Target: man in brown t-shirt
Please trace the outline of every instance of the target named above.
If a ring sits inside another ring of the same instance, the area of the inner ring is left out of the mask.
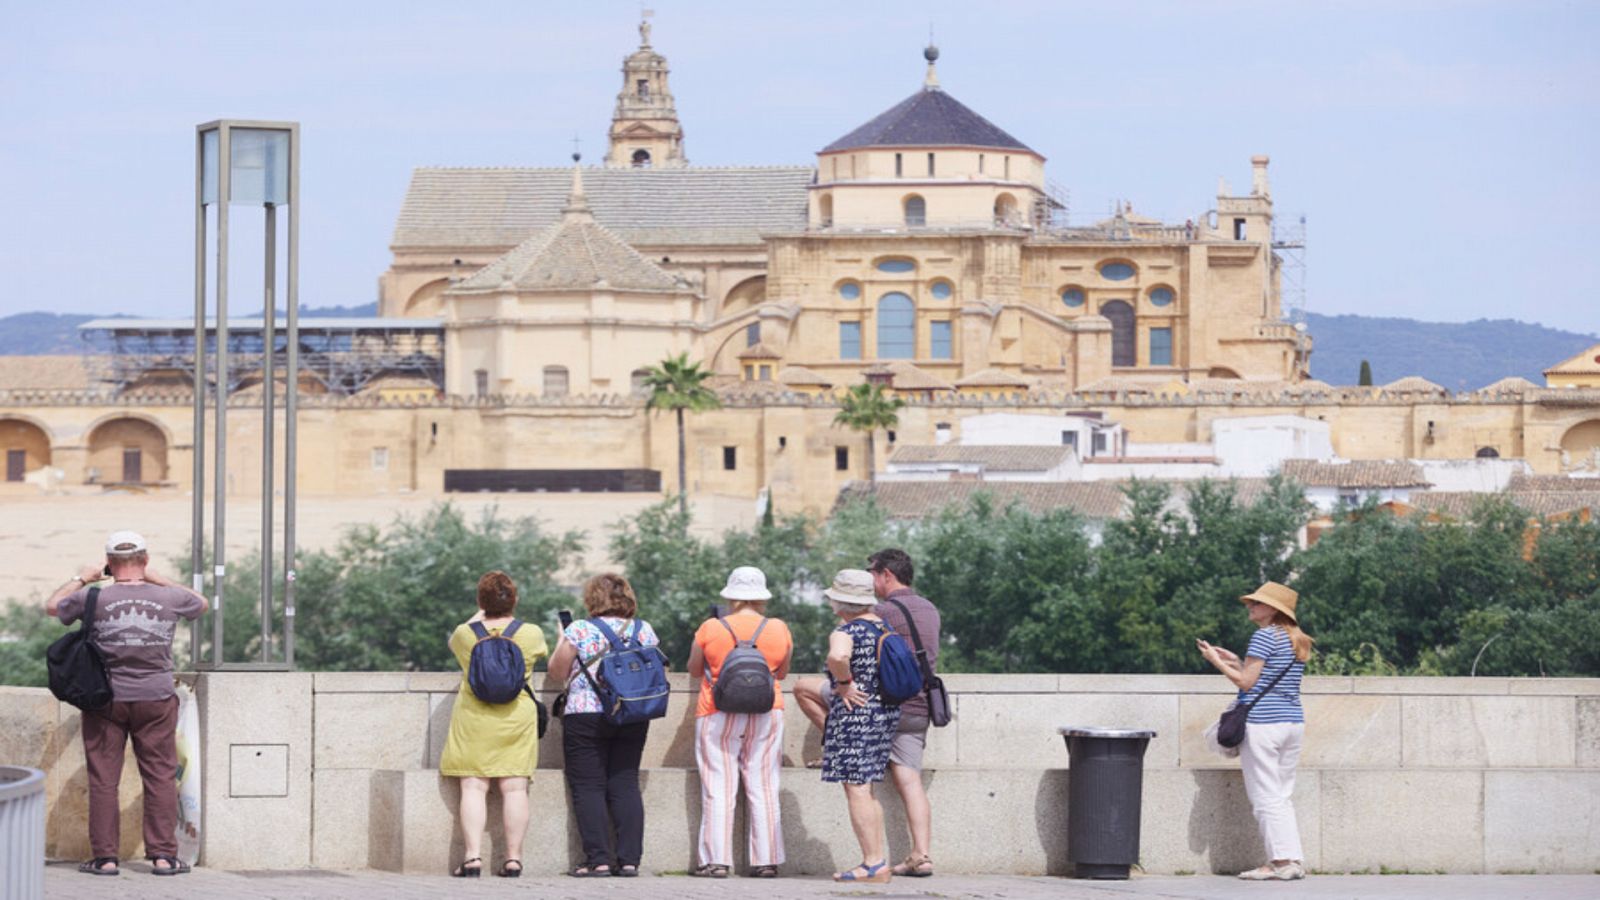
[[[113,696],[110,705],[83,713],[81,725],[89,784],[89,830],[93,859],[80,866],[80,871],[98,875],[118,875],[120,825],[118,792],[127,741],[131,738],[144,789],[143,837],[154,875],[171,875],[189,871],[177,858],[176,726],[178,714],[171,646],[179,619],[196,619],[208,608],[204,597],[149,571],[146,540],[132,531],[118,531],[107,540],[105,563],[89,564],[49,597],[45,611],[67,625],[83,617],[91,584],[102,581],[91,626],[91,639],[104,656]]]

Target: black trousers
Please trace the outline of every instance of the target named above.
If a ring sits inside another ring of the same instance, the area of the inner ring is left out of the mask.
[[[637,866],[641,860],[644,812],[639,783],[639,770],[649,722],[618,726],[608,723],[601,713],[566,714],[562,719],[565,773],[582,842],[586,866]],[[611,853],[613,827],[615,831],[615,855]]]

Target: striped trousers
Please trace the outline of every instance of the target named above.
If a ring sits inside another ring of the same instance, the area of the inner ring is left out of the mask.
[[[743,777],[747,807],[749,864],[754,866],[783,864],[785,857],[780,817],[779,776],[781,767],[784,724],[781,708],[767,713],[743,714],[716,712],[696,720],[696,753],[702,796],[702,816],[698,851],[701,865],[733,865],[732,833],[739,781]]]

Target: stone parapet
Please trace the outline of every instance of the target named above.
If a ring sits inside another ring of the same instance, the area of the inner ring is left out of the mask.
[[[1600,861],[1600,732],[1600,679],[1311,677],[1303,690],[1309,724],[1295,802],[1310,865],[1326,870],[1593,871]],[[459,853],[455,781],[436,772],[460,674],[414,673],[210,673],[194,676],[203,726],[205,863],[223,868],[369,867],[409,872],[437,871]],[[1054,729],[1064,724],[1154,728],[1145,763],[1142,854],[1148,872],[1225,871],[1255,864],[1259,846],[1235,761],[1210,755],[1199,736],[1231,696],[1222,680],[1213,676],[979,675],[947,675],[956,721],[929,734],[925,776],[935,812],[936,856],[943,872],[1065,873],[1066,750]],[[0,688],[0,760],[46,770],[51,856],[86,856],[85,782],[77,713],[39,689]],[[689,868],[699,817],[699,789],[693,769],[693,700],[687,675],[674,674],[671,715],[653,724],[643,763],[648,819],[646,869]],[[782,804],[791,871],[813,873],[848,866],[855,852],[840,793],[802,765],[818,754],[818,736],[791,701],[786,707]],[[561,775],[560,724],[541,742],[539,770],[528,787],[535,815],[526,844],[530,872],[553,873],[569,865],[576,847]],[[138,856],[137,777],[130,758],[124,781],[123,856]],[[901,814],[890,789],[884,787],[893,854],[904,854]]]

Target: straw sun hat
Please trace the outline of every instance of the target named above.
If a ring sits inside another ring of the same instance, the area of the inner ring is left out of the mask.
[[[873,577],[868,571],[857,569],[843,569],[836,574],[830,587],[823,591],[825,596],[836,602],[860,606],[875,606],[878,601],[873,588]]]
[[[1299,594],[1296,591],[1280,583],[1268,581],[1251,593],[1239,598],[1242,603],[1253,601],[1269,606],[1285,614],[1293,621],[1298,623],[1295,611]]]

